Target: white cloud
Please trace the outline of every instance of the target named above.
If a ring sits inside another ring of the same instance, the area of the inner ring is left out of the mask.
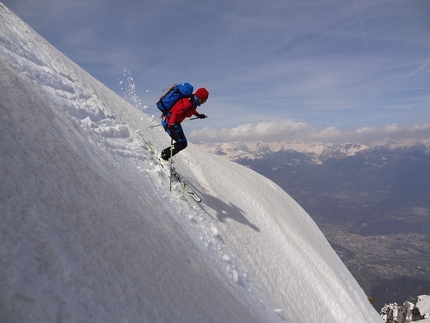
[[[430,123],[420,125],[402,126],[395,124],[382,126],[366,127],[355,129],[340,129],[335,126],[330,126],[323,129],[318,129],[304,122],[295,122],[291,120],[278,120],[276,121],[263,122],[256,124],[246,124],[230,128],[226,128],[218,129],[210,127],[205,127],[201,129],[192,131],[189,135],[190,140],[221,142],[244,141],[287,141],[296,140],[326,142],[359,142],[364,144],[389,137],[394,139],[415,138],[430,138]]]
[[[190,133],[190,138],[198,138],[199,140],[226,141],[241,141],[262,140],[266,141],[277,140],[289,140],[286,138],[296,138],[304,136],[304,135],[313,129],[308,124],[301,122],[295,122],[291,120],[282,120],[278,121],[261,122],[255,125],[251,124],[245,124],[230,128],[223,128],[219,130],[210,127],[206,127],[199,130],[195,130]]]

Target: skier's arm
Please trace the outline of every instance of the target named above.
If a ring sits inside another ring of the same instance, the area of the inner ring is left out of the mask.
[[[172,111],[173,110],[173,109],[171,110],[172,112],[170,117],[169,118],[168,123],[168,127],[169,127],[174,124],[176,123],[177,115],[178,114],[174,111]]]
[[[169,116],[168,127],[169,127],[174,124],[176,124],[178,120],[178,116],[181,114],[182,108],[182,100],[180,100],[174,105],[170,111],[171,113],[170,118]]]

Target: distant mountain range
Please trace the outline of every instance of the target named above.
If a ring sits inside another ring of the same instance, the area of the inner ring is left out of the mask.
[[[219,143],[201,142],[197,144],[204,150],[214,154],[223,156],[233,161],[241,159],[259,159],[264,158],[270,154],[275,154],[281,152],[296,152],[308,157],[303,161],[316,164],[321,164],[326,160],[332,158],[342,158],[355,155],[359,152],[367,150],[382,150],[396,152],[417,151],[430,154],[430,139],[413,139],[393,140],[388,138],[383,140],[372,142],[369,146],[358,143],[343,143],[339,144],[312,142],[296,141],[291,141],[263,142],[259,141],[245,142],[227,142]]]
[[[355,143],[329,144],[298,141],[265,143],[261,142],[201,143],[197,144],[204,150],[231,160],[250,168],[275,182],[291,196],[310,214],[367,294],[379,299],[374,308],[379,309],[386,303],[393,302],[400,303],[409,298],[427,292],[430,288],[430,139],[419,139],[397,140],[386,139],[366,145]]]

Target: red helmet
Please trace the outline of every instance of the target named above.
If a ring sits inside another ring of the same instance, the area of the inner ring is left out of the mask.
[[[209,92],[204,88],[200,88],[196,90],[195,95],[198,98],[203,100],[207,100],[209,95]]]

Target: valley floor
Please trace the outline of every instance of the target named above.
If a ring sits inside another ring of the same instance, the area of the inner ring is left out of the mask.
[[[407,300],[426,293],[430,290],[430,251],[429,236],[414,233],[406,234],[397,234],[374,236],[364,236],[347,232],[349,228],[330,225],[320,225],[321,229],[337,253],[360,284],[368,296],[376,298],[375,308],[379,310],[386,303],[396,302],[400,304]]]

